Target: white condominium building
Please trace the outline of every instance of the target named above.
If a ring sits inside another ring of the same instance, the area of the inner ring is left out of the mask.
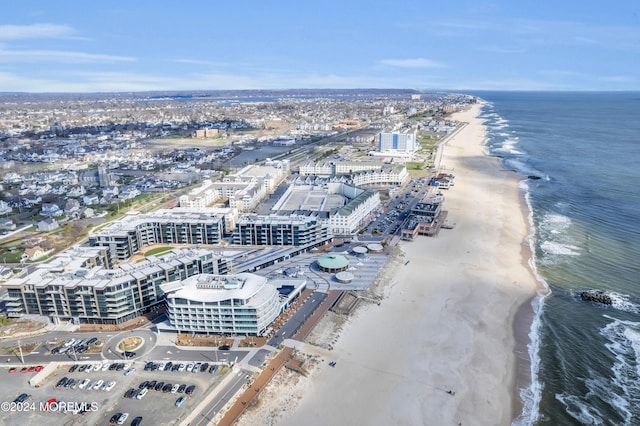
[[[167,313],[171,326],[180,332],[263,335],[278,315],[302,292],[306,284],[305,280],[288,280],[270,281],[264,277],[249,273],[240,273],[233,275],[223,275],[203,274],[178,281],[167,283],[161,286],[165,294],[167,305]]]

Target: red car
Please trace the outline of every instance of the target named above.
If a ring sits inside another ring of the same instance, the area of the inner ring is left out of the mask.
[[[35,372],[36,370],[35,371],[36,367],[35,366],[32,366],[28,367],[28,372]]]
[[[39,372],[43,370],[44,368],[41,364],[40,366],[36,366],[35,369],[36,372]]]
[[[26,373],[28,372],[28,368],[26,367],[24,367],[21,369],[21,373]]]
[[[11,368],[10,368],[8,372],[12,374],[16,372],[17,370],[17,368],[15,367]]]

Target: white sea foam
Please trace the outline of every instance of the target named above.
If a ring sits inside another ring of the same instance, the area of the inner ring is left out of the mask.
[[[612,306],[618,310],[634,313],[640,313],[640,306],[629,299],[630,298],[626,295],[611,291],[607,291],[606,294],[611,298],[612,302]]]
[[[556,399],[562,403],[565,407],[567,412],[582,424],[595,425],[601,425],[605,423],[601,420],[602,416],[601,413],[595,408],[583,402],[579,397],[565,393],[555,395]]]
[[[541,294],[531,302],[535,315],[529,334],[530,343],[528,345],[528,351],[530,362],[530,374],[531,374],[529,387],[521,389],[519,394],[523,405],[522,413],[512,422],[512,426],[527,426],[536,422],[540,416],[539,409],[542,394],[543,384],[539,381],[540,361],[540,357],[539,353],[540,345],[540,328],[542,323],[541,316],[544,300],[550,293],[545,294]]]
[[[576,256],[580,255],[580,251],[579,247],[570,244],[566,244],[554,241],[544,241],[539,247],[548,255],[555,255]]]
[[[542,285],[545,291],[539,291],[538,296],[532,302],[532,306],[534,313],[534,318],[528,336],[531,342],[527,345],[530,364],[530,383],[528,387],[520,390],[520,397],[523,405],[522,412],[512,423],[512,426],[527,426],[533,424],[539,420],[540,415],[539,408],[542,397],[542,393],[543,385],[540,381],[539,375],[540,371],[540,331],[545,298],[551,294],[548,284],[539,274],[537,270],[534,246],[535,246],[535,228],[529,190],[529,184],[525,179],[519,182],[519,188],[524,191],[525,201],[528,207],[529,215],[528,213],[529,233],[526,239],[528,241],[532,255],[528,262],[530,267],[537,279]]]
[[[614,375],[613,381],[607,380],[604,386],[605,390],[592,386],[599,396],[615,408],[625,419],[625,424],[631,424],[632,419],[640,417],[640,406],[634,403],[640,394],[640,322],[621,320],[608,315],[603,317],[613,320],[599,331],[610,342],[604,345],[614,357],[614,362],[611,370]]]
[[[545,256],[540,260],[544,265],[551,265],[562,260],[562,256],[578,256],[582,254],[582,250],[571,235],[569,231],[572,226],[572,220],[567,216],[556,213],[547,213],[539,220],[539,235],[541,240],[540,247]]]

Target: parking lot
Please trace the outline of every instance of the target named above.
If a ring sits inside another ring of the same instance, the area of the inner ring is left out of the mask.
[[[131,365],[136,370],[125,376],[126,369],[109,369],[110,364],[105,368],[68,371],[72,364],[62,365],[55,371],[38,387],[33,387],[27,383],[36,373],[9,372],[8,367],[0,370],[2,412],[0,415],[5,425],[39,425],[48,424],[83,425],[92,424],[107,425],[115,413],[128,413],[128,417],[124,424],[129,425],[137,416],[143,416],[142,425],[164,425],[177,424],[193,410],[203,398],[205,390],[215,387],[230,370],[229,366],[218,366],[211,374],[209,368],[205,371],[192,372],[166,371],[144,371],[144,362],[136,362]],[[182,389],[182,393],[149,389],[141,399],[123,397],[129,388],[138,389],[144,381],[176,385],[185,385]],[[12,403],[22,392],[31,396],[26,402],[19,404]],[[71,386],[55,387],[64,377],[75,380]],[[185,393],[186,387],[194,385],[195,389],[190,397]],[[181,395],[186,398],[178,408],[174,403]],[[47,411],[46,404],[54,398],[55,402],[50,405],[52,411]],[[111,381],[115,383],[109,392],[105,389]],[[107,384],[100,390],[99,380]],[[92,381],[95,389],[87,390]],[[84,380],[84,389],[79,389]],[[84,409],[85,413],[77,413]]]

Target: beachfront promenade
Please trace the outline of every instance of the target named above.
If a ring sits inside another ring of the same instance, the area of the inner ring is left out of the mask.
[[[291,347],[284,347],[277,355],[269,361],[266,367],[262,372],[240,396],[226,412],[222,418],[217,424],[220,426],[229,426],[233,425],[246,409],[258,398],[260,393],[285,363],[291,359],[295,349]],[[327,296],[321,304],[313,313],[300,327],[291,339],[302,342],[324,315],[334,304],[338,299],[343,291],[330,291]]]

